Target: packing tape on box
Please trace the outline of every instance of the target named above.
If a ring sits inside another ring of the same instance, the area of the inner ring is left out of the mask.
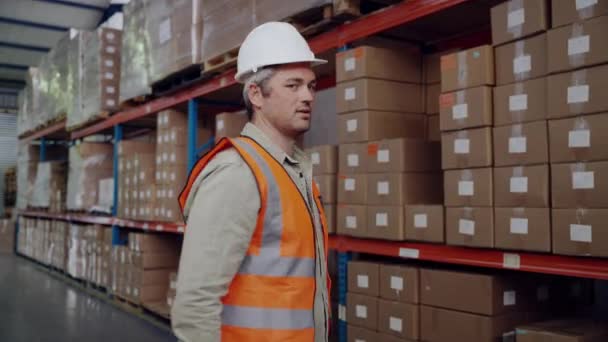
[[[584,34],[584,29],[583,24],[579,23],[574,23],[571,28],[571,34],[568,40],[568,56],[570,64],[570,67],[577,67],[581,66],[585,63],[586,59],[586,55],[590,50],[590,36]]]
[[[573,190],[591,190],[595,188],[594,175],[594,171],[586,171],[586,163],[579,162],[570,165],[571,173],[571,182]],[[585,196],[582,193],[577,196]]]
[[[523,126],[520,124],[516,124],[511,126],[511,132],[508,143],[508,154],[521,154],[527,152],[527,137],[523,135]]]
[[[514,84],[514,89],[513,94],[509,98],[509,111],[513,122],[520,122],[524,121],[525,112],[528,108],[528,97],[524,89],[524,84],[520,82]]]
[[[588,122],[584,117],[580,116],[575,119],[574,122],[573,129],[568,132],[568,147],[573,148],[575,153],[579,151],[579,149],[583,148],[587,148],[591,147],[591,133],[590,126]]]
[[[585,104],[589,101],[590,93],[590,88],[587,82],[587,71],[588,70],[584,69],[573,72],[571,78],[571,83],[567,90],[567,102],[569,106],[570,112],[574,114],[579,114],[583,112]]]
[[[465,235],[465,240],[468,242],[472,241],[475,234],[475,223],[473,211],[473,208],[467,207],[462,208],[462,216],[459,220],[458,225],[458,230],[460,234]]]
[[[576,8],[578,15],[581,20],[584,20],[595,16],[595,9],[598,2],[598,0],[576,0]]]
[[[531,55],[525,53],[526,49],[525,40],[520,40],[515,43],[514,57],[512,63],[513,73],[515,81],[521,81],[525,79],[529,78],[532,68],[532,59]]]
[[[512,0],[508,2],[507,25],[507,32],[511,33],[513,38],[521,38],[523,30],[523,25],[525,22],[525,10],[523,4],[523,0]]]
[[[456,54],[458,67],[458,72],[457,79],[458,85],[461,89],[462,88],[466,87],[468,79],[467,51],[463,51]]]
[[[517,193],[522,194],[528,192],[528,177],[524,176],[523,167],[521,166],[517,166],[512,168],[512,176],[510,179],[509,185],[510,193]]]
[[[474,183],[472,171],[470,170],[464,169],[466,170],[461,170],[460,174],[460,178],[458,184],[458,195],[461,196],[474,196]]]
[[[528,220],[525,216],[525,208],[512,208],[512,215],[515,217],[510,217],[509,230],[510,234],[523,235],[528,235]]]

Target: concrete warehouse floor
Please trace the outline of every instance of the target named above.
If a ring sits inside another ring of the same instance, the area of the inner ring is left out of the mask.
[[[128,313],[72,287],[42,270],[33,263],[13,255],[0,255],[0,341],[20,342],[25,341],[85,341],[90,342],[101,341],[105,342],[114,341],[142,341],[151,342],[176,340],[171,333]]]

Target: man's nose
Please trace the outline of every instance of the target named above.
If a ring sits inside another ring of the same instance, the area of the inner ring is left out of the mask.
[[[308,87],[300,87],[304,90],[302,90],[300,95],[301,99],[301,101],[309,103],[313,101],[314,99],[314,91]]]

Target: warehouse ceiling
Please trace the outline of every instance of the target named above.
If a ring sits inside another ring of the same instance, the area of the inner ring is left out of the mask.
[[[82,29],[93,29],[97,27],[102,19],[107,17],[111,0],[0,0],[0,89],[10,89],[16,91],[25,85],[25,77],[28,67],[38,65],[42,56],[48,52],[63,35],[69,34],[69,28]]]

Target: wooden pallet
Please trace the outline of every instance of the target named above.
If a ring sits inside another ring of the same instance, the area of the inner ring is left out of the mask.
[[[95,115],[90,117],[85,121],[69,127],[66,126],[66,130],[67,132],[71,132],[99,122],[108,118],[111,114],[109,111],[101,111],[101,112]]]
[[[153,98],[152,95],[138,95],[140,96],[133,97],[133,98],[122,101],[119,105],[119,110],[121,111],[125,110],[142,105],[144,103],[149,101]]]
[[[127,298],[117,294],[114,294],[114,299],[117,304],[118,305],[128,310],[133,310],[138,312],[142,312],[142,306],[139,304]]]
[[[237,61],[238,53],[240,47],[236,47],[232,49],[215,57],[208,59],[204,64],[204,73],[209,74],[220,73],[231,68],[235,66]]]
[[[173,73],[159,81],[155,82],[152,86],[152,91],[155,96],[163,96],[171,94],[190,85],[199,81],[203,78],[200,64],[193,64],[183,69]]]

